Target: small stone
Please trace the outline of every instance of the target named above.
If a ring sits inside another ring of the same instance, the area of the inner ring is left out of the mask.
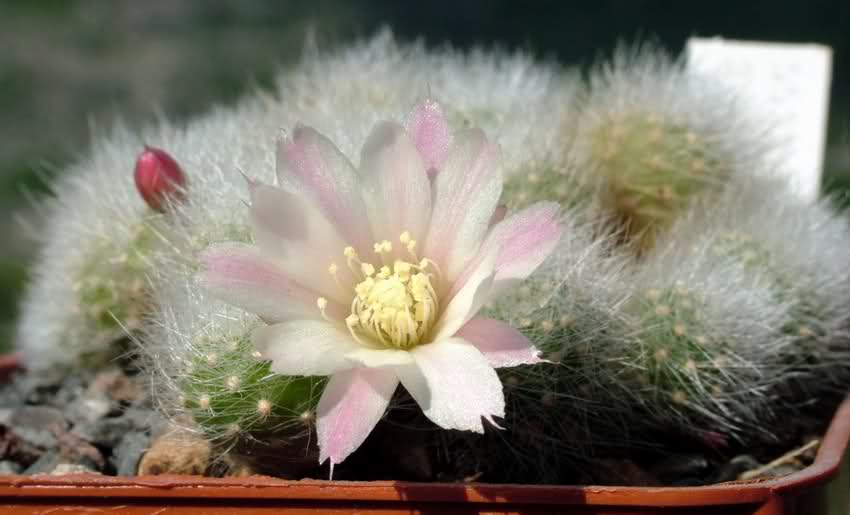
[[[15,410],[10,419],[10,425],[20,440],[37,447],[47,449],[54,448],[57,443],[52,431],[53,426],[64,430],[67,426],[67,421],[59,410],[46,406],[23,406]]]
[[[591,473],[595,482],[605,485],[653,486],[659,486],[660,484],[657,478],[651,473],[630,460],[610,459],[601,458],[593,461]]]
[[[8,426],[0,425],[0,459],[5,460],[11,460],[24,467],[28,466],[35,462],[44,452],[44,450],[21,440]]]
[[[89,423],[85,423],[75,427],[72,432],[83,439],[100,446],[107,447],[115,447],[125,435],[131,432],[148,430],[156,418],[151,411],[132,408],[127,410],[120,417],[104,418]]]
[[[41,455],[41,457],[24,470],[23,475],[44,474],[50,473],[56,466],[59,462],[59,458],[57,453],[54,449]]]
[[[110,461],[114,467],[118,476],[128,476],[135,475],[142,456],[147,449],[150,443],[150,437],[144,433],[140,432],[132,432],[125,435],[114,449]]]
[[[49,474],[53,476],[57,476],[73,474],[95,474],[100,475],[100,472],[91,469],[83,465],[67,463],[58,463]]]
[[[790,463],[779,465],[768,470],[764,471],[764,477],[781,477],[789,475],[799,471],[806,467],[804,464],[797,462],[799,463]]]
[[[67,419],[76,425],[88,423],[93,423],[100,419],[105,417],[116,409],[118,405],[115,405],[106,398],[102,396],[97,398],[79,398],[69,404],[65,412]]]
[[[203,475],[211,463],[212,448],[210,442],[191,434],[184,432],[172,432],[156,439],[142,458],[138,470],[139,475],[181,474],[188,475]]]
[[[718,483],[737,480],[742,473],[761,468],[762,464],[752,456],[747,454],[743,454],[734,457],[726,463],[720,466],[712,479],[711,483]]]
[[[711,470],[711,466],[707,458],[700,454],[678,454],[669,456],[655,463],[651,468],[652,472],[660,479],[665,482],[705,478]]]
[[[5,460],[0,462],[0,475],[14,475],[20,473],[21,468],[16,462]]]
[[[115,369],[98,373],[87,389],[86,395],[90,397],[96,397],[100,395],[104,395],[113,400],[119,402],[131,403],[139,398],[139,389],[135,383],[120,370]]]
[[[56,428],[54,428],[54,434],[58,443],[60,461],[64,463],[70,463],[87,466],[89,469],[102,470],[105,464],[105,459],[99,450],[95,447],[75,434]]]
[[[88,375],[82,376],[73,373],[65,378],[58,391],[43,402],[49,405],[64,410],[81,396],[86,384],[90,378]]]

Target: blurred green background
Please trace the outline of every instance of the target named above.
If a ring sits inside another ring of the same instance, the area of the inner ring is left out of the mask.
[[[0,259],[0,353],[11,345],[19,297],[34,248],[18,218],[33,208],[25,192],[43,193],[44,179],[61,172],[64,165],[86,151],[92,126],[108,126],[117,116],[136,126],[150,120],[157,111],[175,120],[200,114],[215,103],[230,103],[251,88],[271,85],[276,69],[298,60],[307,31],[314,31],[321,46],[339,45],[389,24],[401,40],[423,37],[430,46],[450,42],[459,48],[477,45],[519,48],[568,64],[587,65],[608,52],[619,41],[653,38],[677,52],[690,35],[720,35],[731,38],[824,43],[834,48],[833,84],[825,185],[839,194],[850,188],[850,1],[832,0],[787,1],[771,0],[692,2],[625,0],[526,2],[494,0],[407,2],[387,0],[350,1],[196,0],[0,0],[0,207],[0,229],[6,240]],[[132,163],[126,165],[129,180]]]

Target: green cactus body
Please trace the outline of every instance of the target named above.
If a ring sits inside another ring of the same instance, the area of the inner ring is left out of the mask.
[[[271,372],[270,362],[262,360],[253,350],[249,334],[239,336],[212,338],[206,335],[196,338],[195,353],[186,370],[181,386],[184,406],[203,431],[212,439],[232,440],[236,437],[259,438],[274,434],[279,437],[300,436],[311,429],[317,402],[325,383],[325,378],[281,376]]]
[[[576,207],[590,201],[593,197],[593,192],[587,184],[583,184],[575,174],[571,174],[567,166],[548,161],[530,161],[524,169],[505,178],[502,199],[509,209],[521,209],[542,201],[551,201],[558,202],[566,208]]]
[[[145,284],[145,275],[147,271],[154,236],[151,228],[143,222],[135,227],[133,237],[126,248],[118,246],[113,241],[103,240],[97,242],[85,267],[81,270],[77,280],[80,304],[89,320],[101,331],[110,331],[124,327],[136,327],[149,302]]]
[[[726,383],[725,367],[731,366],[728,342],[713,341],[708,337],[700,316],[701,300],[692,295],[683,284],[679,283],[673,288],[647,290],[643,297],[635,298],[626,309],[633,318],[635,326],[635,344],[630,347],[636,354],[626,357],[625,362],[634,365],[636,384],[631,384],[639,395],[644,395],[654,403],[699,406],[715,404],[716,399],[723,396]],[[670,414],[677,414],[677,410],[670,410]]]
[[[75,315],[80,321],[72,326],[70,338],[76,341],[85,342],[76,361],[79,366],[97,367],[126,351],[126,347],[118,343],[125,341],[128,335],[140,328],[143,318],[149,311],[151,300],[146,277],[154,244],[155,233],[148,221],[141,221],[132,230],[132,237],[127,245],[120,245],[111,240],[103,239],[96,241],[83,266],[75,277],[75,288],[78,298],[79,311]]]
[[[717,158],[711,144],[693,129],[664,119],[658,115],[650,113],[635,113],[630,115],[606,120],[596,126],[589,134],[589,165],[596,170],[602,185],[602,200],[616,216],[643,250],[652,247],[658,231],[669,226],[692,197],[720,189],[729,175],[730,167]]]
[[[729,231],[720,235],[720,241],[714,246],[714,252],[719,255],[736,259],[752,270],[765,274],[769,281],[773,293],[778,301],[789,305],[788,322],[782,326],[783,333],[792,339],[794,344],[787,347],[786,354],[783,361],[790,366],[809,366],[823,363],[830,350],[821,343],[828,335],[823,323],[824,319],[822,304],[816,292],[803,290],[797,285],[789,270],[783,267],[772,254],[751,235],[740,231]]]

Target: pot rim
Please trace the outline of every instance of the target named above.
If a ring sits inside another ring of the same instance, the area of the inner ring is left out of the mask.
[[[72,474],[61,476],[37,475],[0,475],[0,497],[75,497],[169,498],[196,499],[232,499],[351,502],[365,501],[398,502],[412,501],[425,502],[522,503],[527,504],[668,507],[753,504],[766,502],[779,495],[795,495],[826,482],[836,475],[850,443],[850,394],[835,412],[813,463],[804,469],[780,478],[737,481],[704,486],[668,487],[545,485],[470,483],[421,483],[397,481],[352,482],[310,479],[288,480],[264,476],[254,476],[246,478],[216,478],[175,475],[117,477],[88,474]],[[18,367],[15,355],[0,356],[0,372]]]

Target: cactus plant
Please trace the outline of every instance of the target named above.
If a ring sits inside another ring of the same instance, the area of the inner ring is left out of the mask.
[[[264,377],[268,364],[259,364],[244,349],[228,351],[224,342],[246,342],[257,321],[255,316],[223,306],[205,295],[198,284],[184,282],[199,268],[198,254],[220,241],[254,241],[244,203],[248,200],[247,176],[265,183],[274,183],[274,141],[281,125],[310,124],[338,143],[342,153],[355,155],[354,142],[361,143],[374,120],[383,117],[397,120],[429,91],[445,100],[443,112],[456,129],[477,120],[496,129],[500,137],[516,143],[505,147],[505,168],[520,167],[535,155],[521,146],[536,136],[529,126],[515,125],[516,115],[531,117],[540,112],[565,109],[571,90],[552,66],[538,66],[525,56],[482,52],[467,54],[449,52],[428,53],[420,46],[399,46],[384,32],[373,40],[340,52],[312,55],[302,64],[280,75],[279,98],[263,95],[245,101],[232,110],[220,111],[194,122],[162,146],[192,149],[192,154],[183,163],[187,168],[208,170],[193,177],[186,202],[171,205],[169,226],[161,230],[162,245],[154,267],[156,290],[182,284],[183,294],[158,296],[159,308],[150,322],[150,335],[142,340],[151,370],[159,371],[164,406],[181,406],[170,411],[172,418],[187,414],[197,428],[237,454],[270,451],[270,442],[302,442],[292,434],[266,432],[271,426],[258,419],[256,395],[239,393],[239,403],[227,387],[228,378],[253,392],[286,387],[287,404],[312,405],[325,383],[312,381],[308,390],[299,379],[284,376]],[[470,93],[469,78],[481,85],[510,76],[509,87],[483,95]],[[195,338],[226,320],[231,320],[226,336]],[[212,376],[217,378],[215,394],[209,392]],[[211,352],[217,358],[211,363],[203,357]],[[284,417],[298,427],[297,417]],[[192,374],[184,371],[191,361]],[[175,401],[182,396],[189,405]]]
[[[673,59],[652,45],[630,49],[620,48],[610,61],[605,62],[591,72],[587,90],[579,102],[579,113],[575,131],[574,159],[580,169],[594,176],[600,187],[600,194],[608,209],[626,230],[639,249],[650,249],[659,231],[667,228],[694,198],[718,192],[740,171],[746,171],[765,157],[758,149],[764,148],[767,135],[747,120],[746,112],[738,107],[735,96],[710,80],[688,72],[682,61]]]
[[[793,343],[785,349],[784,360],[811,383],[802,395],[811,395],[829,385],[842,389],[847,377],[841,364],[847,357],[848,327],[850,320],[847,292],[850,285],[850,277],[845,264],[850,256],[850,226],[843,214],[833,208],[829,199],[809,203],[798,198],[776,179],[769,176],[757,176],[739,183],[735,191],[730,191],[720,200],[716,210],[709,215],[697,208],[672,231],[671,238],[683,241],[682,245],[707,246],[714,255],[740,263],[753,273],[762,275],[776,302],[787,304],[790,317],[781,329]]]
[[[132,175],[134,161],[141,146],[138,138],[118,126],[110,137],[99,141],[91,154],[61,176],[52,187],[55,196],[44,201],[45,227],[38,232],[42,247],[32,271],[32,281],[24,298],[18,331],[17,346],[27,367],[36,370],[60,366],[95,366],[125,352],[128,335],[138,330],[145,314],[151,307],[146,275],[157,243],[156,233],[164,215],[152,212],[145,204],[134,186]]]

